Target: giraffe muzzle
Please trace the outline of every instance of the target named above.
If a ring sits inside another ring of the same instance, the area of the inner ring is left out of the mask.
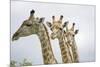
[[[18,34],[19,33],[15,33],[12,38],[12,41],[18,40],[19,39]]]

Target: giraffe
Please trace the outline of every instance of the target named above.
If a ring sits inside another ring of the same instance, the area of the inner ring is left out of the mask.
[[[77,52],[77,48],[75,40],[75,36],[78,32],[79,30],[78,29],[74,30],[75,24],[74,22],[72,26],[69,30],[68,27],[68,22],[66,25],[66,30],[65,35],[67,40],[67,44],[71,45],[68,47],[71,47],[71,51],[73,60],[73,62],[78,63],[79,61],[78,53]]]
[[[25,20],[18,30],[15,32],[12,38],[12,41],[18,40],[20,37],[25,37],[33,34],[38,36],[40,40],[41,44],[42,51],[43,59],[44,64],[56,64],[57,62],[57,60],[56,60],[54,55],[53,52],[50,41],[50,38],[49,38],[47,29],[44,24],[45,23],[43,23],[45,18],[44,17],[40,18],[34,16],[35,10],[31,10],[30,13],[30,17],[26,20]]]
[[[56,21],[55,19],[55,16],[52,16],[52,23],[47,21],[47,25],[51,29],[52,32],[50,36],[51,36],[51,39],[53,39],[54,40],[55,38],[57,38],[59,42],[60,50],[61,50],[62,61],[63,61],[63,63],[70,63],[71,62],[71,58],[70,58],[70,52],[69,52],[69,49],[66,47],[65,43],[66,44],[66,42],[65,42],[64,30],[63,29],[66,26],[66,23],[62,24],[63,15],[60,16],[60,19]],[[66,49],[67,48],[67,49]]]

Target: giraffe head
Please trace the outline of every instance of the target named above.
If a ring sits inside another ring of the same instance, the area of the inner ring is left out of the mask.
[[[60,37],[62,32],[63,32],[63,28],[66,26],[67,22],[65,22],[62,26],[62,23],[63,15],[61,15],[59,20],[56,21],[55,18],[55,16],[52,16],[52,24],[51,22],[47,22],[47,24],[51,31],[52,31],[51,36],[52,39],[59,38]]]
[[[74,30],[75,24],[74,22],[72,26],[69,30],[68,27],[68,25],[66,25],[66,30],[65,35],[67,38],[67,42],[72,43],[73,41],[73,39],[78,32],[79,30],[78,29]]]
[[[38,30],[39,30],[39,26],[41,26],[41,23],[44,22],[44,18],[42,18],[34,17],[34,15],[35,11],[33,10],[30,11],[30,16],[27,20],[23,21],[22,25],[20,27],[14,34],[12,38],[12,41],[17,40],[21,37],[28,36],[33,34],[37,34]]]

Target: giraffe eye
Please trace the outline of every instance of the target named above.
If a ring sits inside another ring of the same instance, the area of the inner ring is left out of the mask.
[[[26,24],[26,26],[32,26],[32,24]]]
[[[62,28],[58,28],[61,30],[62,30]]]
[[[52,31],[52,28],[51,29]]]
[[[75,36],[73,35],[72,35],[73,37]]]

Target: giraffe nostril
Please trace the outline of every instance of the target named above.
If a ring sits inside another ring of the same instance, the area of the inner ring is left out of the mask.
[[[19,33],[15,33],[13,37],[15,37],[19,35]]]
[[[19,34],[20,33],[15,33],[12,38],[13,39],[15,39]]]

